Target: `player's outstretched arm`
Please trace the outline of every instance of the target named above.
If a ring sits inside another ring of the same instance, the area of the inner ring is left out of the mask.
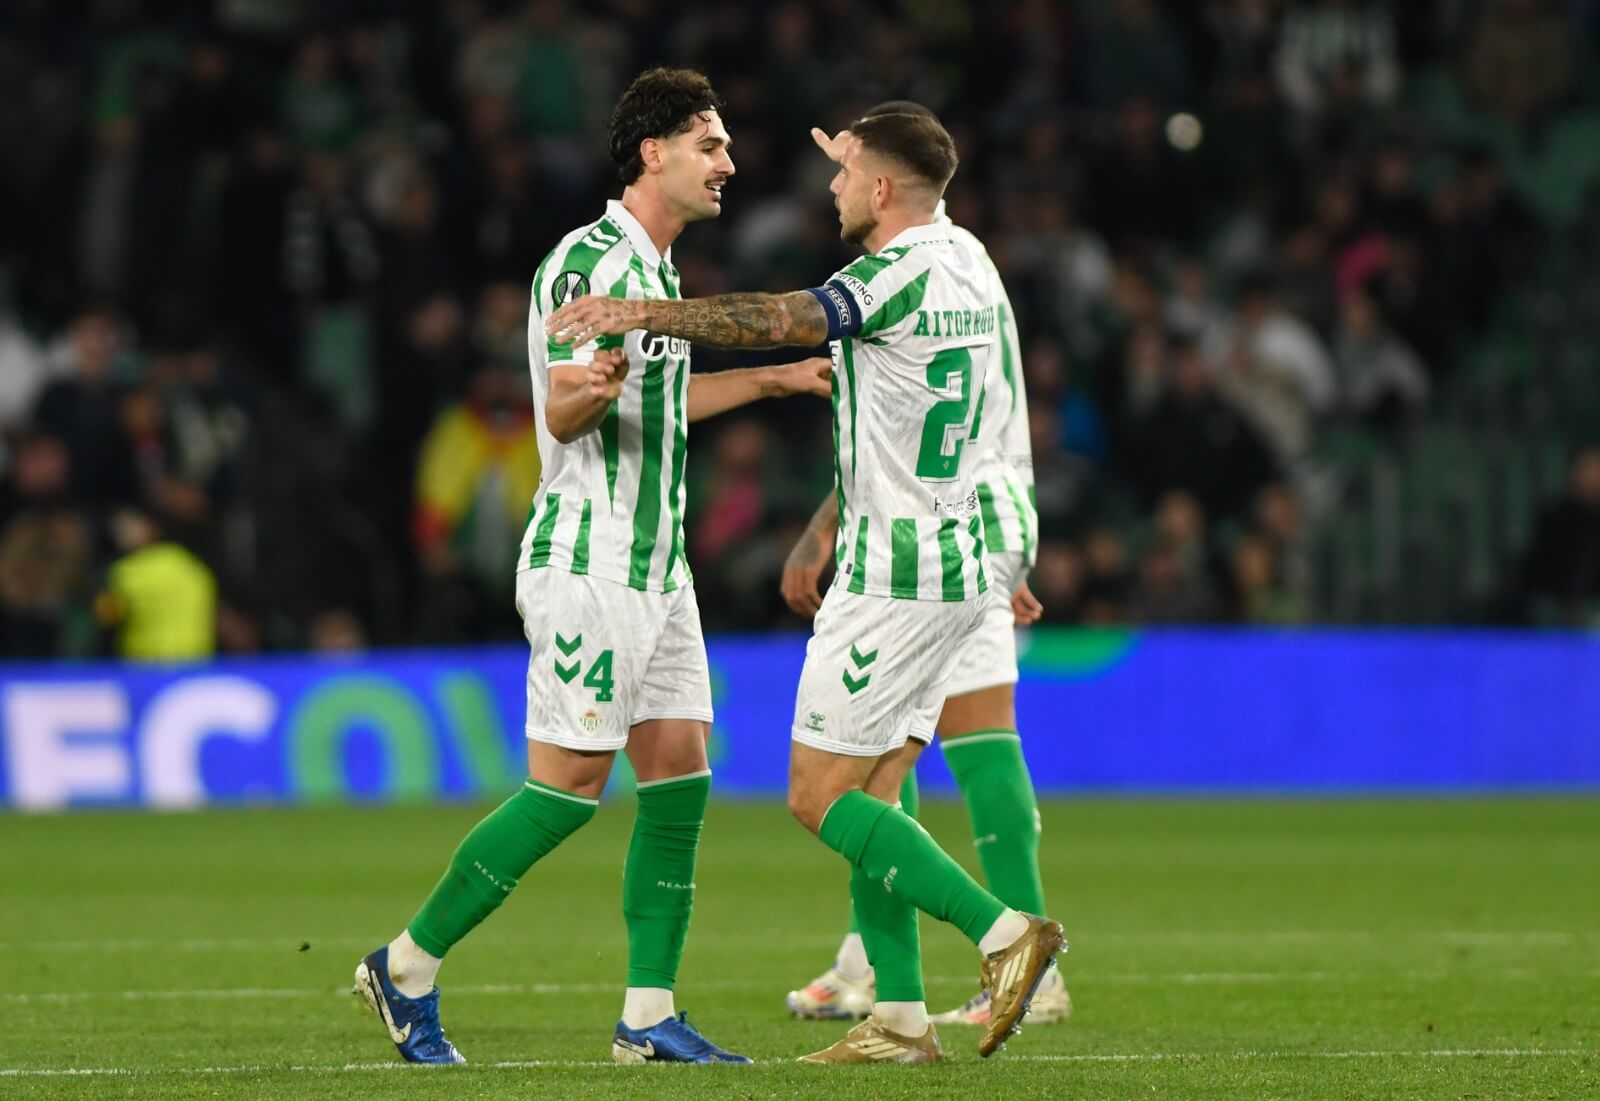
[[[814,357],[788,364],[691,374],[688,389],[687,420],[691,423],[716,415],[760,399],[806,394],[827,398],[831,393],[831,360],[825,357]]]
[[[820,579],[833,555],[839,521],[837,496],[830,494],[818,508],[786,560],[781,581],[781,592],[786,603],[797,614],[812,618],[821,607]]]
[[[644,329],[708,346],[732,348],[763,348],[790,345],[812,346],[829,339],[828,317],[818,299],[807,290],[782,294],[738,293],[688,300],[647,300],[586,296],[567,303],[550,316],[545,325],[550,338],[558,344],[580,345],[599,336]]]
[[[597,351],[592,362],[586,365],[570,364],[552,366],[549,371],[549,394],[545,411],[546,426],[558,443],[567,444],[596,429],[603,420],[607,410],[620,395],[629,367],[624,351],[618,348]]]

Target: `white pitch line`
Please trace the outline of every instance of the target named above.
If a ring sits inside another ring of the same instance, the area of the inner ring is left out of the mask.
[[[1453,945],[1569,945],[1580,941],[1600,939],[1600,930],[1556,931],[1493,931],[1445,930],[1380,933],[1359,930],[1172,931],[1081,933],[1075,939],[1084,944],[1233,942],[1272,943],[1435,941]],[[296,951],[306,941],[317,947],[345,947],[368,948],[383,941],[382,936],[339,936],[316,937],[136,938],[40,940],[0,940],[0,952],[99,951],[144,951],[189,953],[262,950]],[[790,945],[835,947],[838,937],[828,936],[801,937],[786,940]],[[521,938],[479,938],[476,943],[521,943]],[[714,937],[720,943],[743,943],[754,937]]]
[[[1211,1060],[1228,1061],[1421,1058],[1520,1058],[1600,1056],[1600,1050],[1573,1048],[1462,1048],[1421,1050],[1279,1051],[1099,1053],[1006,1056],[1001,1062],[1062,1063],[1126,1063]],[[330,1074],[415,1070],[403,1062],[306,1065],[245,1064],[228,1066],[160,1068],[138,1067],[0,1068],[0,1078],[206,1076],[291,1073]],[[515,1070],[549,1068],[587,1068],[616,1067],[610,1060],[515,1060],[470,1065],[466,1070]],[[787,1065],[788,1059],[759,1060],[757,1065]],[[450,1068],[444,1073],[461,1073]]]
[[[1541,973],[1524,968],[1495,969],[1412,969],[1396,972],[1356,971],[1131,973],[1079,974],[1073,977],[1074,986],[1092,989],[1099,986],[1230,985],[1313,983],[1390,980],[1440,982],[1459,977],[1489,977],[1522,980],[1541,978]],[[69,1004],[98,1000],[151,1001],[267,1000],[340,996],[350,992],[343,987],[289,987],[281,988],[216,988],[14,992],[0,994],[0,1004]],[[452,996],[608,994],[621,988],[616,982],[538,982],[451,985],[447,988]],[[689,984],[694,991],[751,991],[771,988],[771,984],[748,980],[705,980]],[[970,976],[934,975],[925,977],[927,985],[939,987],[963,987],[971,984]],[[1600,971],[1590,971],[1585,977],[1600,978]]]

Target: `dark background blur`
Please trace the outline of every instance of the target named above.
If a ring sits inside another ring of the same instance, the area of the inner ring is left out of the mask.
[[[1600,435],[1600,3],[1595,0],[1183,0],[730,4],[587,3],[8,0],[0,18],[0,655],[88,655],[113,649],[104,595],[143,513],[217,585],[216,645],[224,651],[459,641],[519,634],[510,594],[520,528],[538,476],[526,372],[526,288],[543,253],[618,192],[604,150],[607,115],[631,75],[654,62],[700,66],[725,96],[737,170],[721,220],[690,226],[673,250],[686,294],[812,286],[847,259],[808,127],[838,128],[876,100],[911,96],[942,114],[964,158],[948,197],[951,215],[984,238],[1006,280],[1021,324],[1043,540],[1033,584],[1054,622],[1339,622],[1600,624],[1600,451],[1583,449]],[[689,552],[708,629],[796,626],[775,593],[782,558],[831,477],[826,404],[795,399],[697,425],[691,451]],[[697,351],[697,370],[740,361]]]

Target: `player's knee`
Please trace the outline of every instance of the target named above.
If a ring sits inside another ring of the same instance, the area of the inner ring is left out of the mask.
[[[791,814],[810,832],[814,834],[818,833],[822,817],[827,807],[817,807],[818,800],[815,792],[792,784],[788,794],[788,806]]]

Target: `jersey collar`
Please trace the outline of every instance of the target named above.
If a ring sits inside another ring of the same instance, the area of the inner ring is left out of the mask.
[[[949,223],[947,218],[943,223],[937,222],[909,227],[898,234],[880,249],[879,253],[891,248],[938,241],[949,240]]]
[[[642,225],[619,200],[608,200],[607,205],[607,216],[619,225],[636,253],[648,267],[655,268],[664,260],[670,268],[671,262],[671,251],[670,246],[664,256],[659,253],[649,235]]]
[[[934,224],[947,226],[953,225],[953,221],[948,214],[945,200],[941,199],[936,206],[934,213]]]

